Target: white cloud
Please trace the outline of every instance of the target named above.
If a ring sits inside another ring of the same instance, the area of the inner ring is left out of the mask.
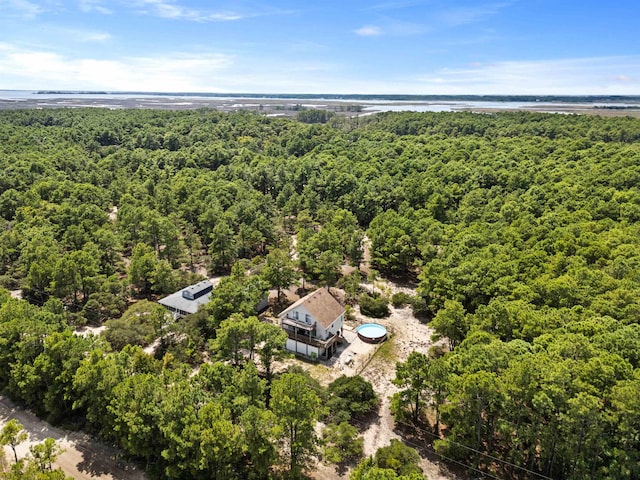
[[[373,77],[364,78],[347,74],[345,66],[331,65],[307,77],[294,67],[278,72],[274,69],[265,71],[261,78],[250,79],[244,91],[320,93],[401,94],[451,94],[455,95],[476,94],[515,95],[520,94],[543,95],[640,95],[640,56],[609,57],[530,61],[507,61],[484,64],[477,63],[460,68],[442,68],[421,76],[404,75],[395,77],[381,73]],[[254,86],[263,84],[263,90]]]
[[[185,16],[189,16],[190,12],[187,10],[177,5],[167,2],[160,0],[143,0],[141,3],[143,7],[148,5],[151,9],[151,13],[163,18],[184,18]],[[196,14],[192,10],[191,14]]]
[[[76,29],[69,28],[55,27],[51,29],[58,37],[63,36],[75,42],[86,43],[103,43],[112,39],[112,35],[106,32]]]
[[[381,28],[377,26],[367,25],[355,30],[355,33],[360,36],[378,36],[382,34],[382,32]]]
[[[297,93],[316,92],[349,91],[352,83],[338,75],[345,69],[339,65],[323,62],[306,61],[302,58],[239,58],[214,52],[192,53],[172,53],[114,59],[80,58],[75,59],[41,49],[27,49],[0,43],[0,89],[49,90],[161,91],[166,92],[258,92],[275,93],[290,92]]]
[[[640,79],[640,56],[617,56],[533,61],[502,61],[484,65],[473,65],[468,68],[444,68],[416,79],[417,83],[414,88],[421,83],[421,93],[482,94],[552,94],[573,95],[606,94],[635,95],[640,94],[640,81],[632,79]]]
[[[106,42],[112,38],[109,33],[99,32],[80,32],[80,41],[87,42]]]
[[[90,89],[160,91],[215,91],[222,72],[232,64],[232,58],[223,54],[213,53],[192,54],[178,53],[145,57],[129,57],[115,60],[107,59],[80,58],[76,59],[65,57],[59,54],[40,50],[26,50],[7,44],[0,44],[0,88],[15,89]]]
[[[412,75],[407,71],[395,73],[382,71],[374,76],[361,77],[347,64],[305,60],[309,56],[242,58],[209,51],[194,53],[175,52],[113,59],[90,58],[73,58],[38,47],[28,48],[0,42],[0,89],[23,89],[198,92],[320,93],[421,94],[551,94],[574,95],[603,94],[640,95],[640,55],[628,56],[529,61],[502,61],[491,63],[469,63],[459,68],[441,68],[419,75]]]
[[[498,13],[511,3],[495,3],[466,7],[455,7],[440,12],[436,15],[437,23],[443,24],[450,27],[461,26],[478,22]]]
[[[102,0],[79,0],[78,4],[81,11],[86,12],[91,12],[95,11],[104,14],[109,15],[113,13],[113,11],[107,7],[104,6]]]
[[[199,22],[207,22],[234,21],[256,15],[254,14],[245,15],[232,11],[220,11],[214,12],[195,9],[182,6],[170,0],[139,0],[136,4],[140,7],[143,13],[169,19],[185,20]]]
[[[35,3],[25,0],[0,0],[0,17],[17,17],[32,18],[46,11],[46,9]]]

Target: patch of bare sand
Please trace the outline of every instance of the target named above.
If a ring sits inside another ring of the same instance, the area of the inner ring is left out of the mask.
[[[109,221],[113,223],[114,222],[117,220],[118,210],[118,206],[116,206],[114,205],[111,209],[108,214]]]
[[[75,334],[79,336],[100,335],[107,328],[104,324],[100,326],[83,326],[74,331]]]
[[[144,473],[133,465],[126,462],[120,458],[118,450],[99,443],[86,434],[75,432],[69,432],[52,426],[41,420],[31,413],[15,405],[4,397],[0,396],[0,429],[11,419],[16,418],[28,433],[28,440],[17,446],[16,450],[19,458],[24,458],[29,452],[29,447],[40,442],[49,437],[54,439],[60,447],[64,450],[54,463],[54,467],[59,467],[69,476],[77,480],[146,480]],[[13,454],[9,448],[5,448],[7,460],[12,462]]]
[[[23,298],[23,294],[22,290],[10,290],[10,293],[11,297],[16,299],[20,300]]]
[[[410,307],[396,308],[390,305],[391,315],[385,319],[375,320],[361,314],[358,308],[355,309],[355,321],[345,323],[344,333],[347,343],[326,365],[317,366],[311,373],[325,385],[341,375],[360,375],[372,384],[380,400],[378,419],[365,426],[362,434],[364,441],[364,452],[366,456],[372,455],[380,448],[390,444],[391,439],[403,439],[394,431],[395,423],[390,410],[391,397],[399,390],[391,381],[395,376],[396,363],[406,360],[411,352],[416,351],[426,353],[433,344],[431,338],[433,330],[414,316]],[[371,322],[378,323],[386,327],[391,336],[386,344],[372,345],[362,342],[354,331],[358,325]],[[458,478],[447,470],[446,465],[423,458],[421,466],[428,480],[454,480]],[[348,472],[337,472],[334,466],[319,464],[315,467],[314,478],[318,480],[339,479],[348,479]],[[382,291],[389,296],[400,291],[411,294],[416,293],[412,287],[400,286],[388,281],[377,280],[375,284],[376,291]],[[363,284],[363,288],[372,289],[372,284]]]

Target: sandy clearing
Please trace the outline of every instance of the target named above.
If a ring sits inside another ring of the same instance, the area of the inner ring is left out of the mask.
[[[0,396],[0,427],[13,418],[18,420],[29,434],[28,440],[16,448],[19,458],[25,457],[29,452],[29,447],[40,442],[49,437],[53,438],[64,450],[53,465],[62,469],[69,476],[77,480],[88,480],[92,479],[109,480],[146,480],[143,472],[133,465],[118,459],[118,450],[114,448],[101,444],[86,434],[78,432],[69,432],[50,425],[33,414],[17,406],[5,397]],[[9,448],[5,447],[7,461],[12,461],[13,453]]]
[[[99,335],[107,328],[105,325],[97,326],[87,326],[85,325],[75,330],[73,333],[80,336]]]
[[[11,297],[16,299],[20,300],[23,298],[23,294],[22,290],[18,289],[20,290],[10,290],[10,293]]]
[[[390,410],[391,397],[399,390],[391,381],[395,376],[395,367],[397,362],[406,360],[411,352],[416,351],[426,353],[433,344],[431,338],[433,330],[414,316],[410,307],[395,308],[390,306],[391,315],[383,319],[372,319],[361,314],[359,308],[355,307],[355,321],[345,322],[343,334],[347,342],[338,351],[337,355],[329,361],[309,368],[313,375],[326,385],[341,375],[360,375],[372,384],[381,401],[377,419],[363,426],[364,452],[366,456],[372,455],[380,448],[390,444],[391,439],[403,440],[395,430],[395,423]],[[372,322],[385,326],[391,335],[390,345],[373,345],[362,342],[354,331],[358,325]],[[421,465],[428,480],[459,480],[457,476],[449,472],[445,464],[424,458]],[[313,476],[316,480],[348,479],[348,472],[337,472],[335,466],[320,464],[315,465]],[[383,291],[388,296],[400,291],[411,294],[416,293],[413,288],[399,285],[383,280],[376,280],[375,287],[377,292]],[[364,283],[360,286],[371,291],[373,285]],[[379,348],[385,348],[385,353],[376,353]]]
[[[365,455],[372,455],[379,448],[389,445],[392,438],[403,440],[395,431],[395,423],[390,410],[391,397],[399,390],[391,381],[395,376],[396,362],[405,361],[411,352],[416,351],[426,353],[433,344],[431,340],[432,329],[415,318],[410,307],[396,308],[390,306],[391,314],[388,318],[376,321],[385,326],[392,335],[391,339],[394,361],[386,357],[375,356],[364,369],[361,374],[365,379],[371,382],[380,399],[379,420],[373,423],[363,432]],[[424,472],[430,480],[451,480],[457,478],[446,471],[446,467],[442,464],[424,458],[421,465]],[[401,288],[386,281],[383,288],[393,293],[401,290],[407,292],[407,287]],[[363,323],[371,320],[356,313]]]

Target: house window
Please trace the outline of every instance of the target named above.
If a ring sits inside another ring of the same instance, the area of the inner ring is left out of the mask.
[[[305,322],[309,324],[311,323],[311,316],[309,314],[305,314]]]
[[[297,311],[294,311],[293,313],[293,317],[296,321],[297,320],[299,319],[299,315]]]

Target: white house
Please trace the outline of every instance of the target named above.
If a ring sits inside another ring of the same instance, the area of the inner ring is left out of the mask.
[[[174,314],[174,318],[180,318],[197,312],[200,306],[209,302],[213,286],[210,281],[205,280],[193,285],[189,286],[181,290],[159,300],[158,302]]]
[[[342,330],[345,310],[335,298],[325,289],[318,289],[296,302],[279,314],[280,324],[289,337],[286,344],[287,350],[313,358],[326,359],[330,358],[336,351],[336,344],[341,341]]]
[[[210,280],[205,280],[185,288],[161,299],[157,302],[173,313],[174,319],[178,319],[197,312],[200,307],[210,302],[213,289],[213,285]],[[255,308],[258,315],[266,310],[269,306],[267,294],[258,304]]]

